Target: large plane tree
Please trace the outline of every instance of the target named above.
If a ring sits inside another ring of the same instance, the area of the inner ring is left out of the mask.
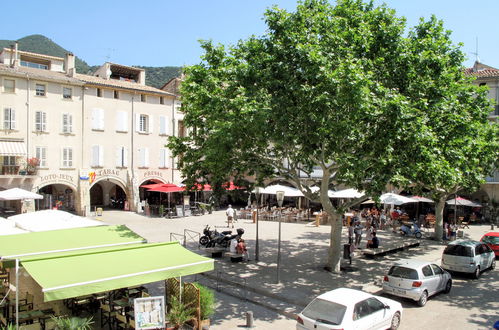
[[[411,45],[414,41],[404,36],[405,20],[396,16],[394,11],[384,6],[376,7],[358,0],[339,0],[335,6],[324,0],[306,0],[300,3],[294,13],[274,7],[264,14],[268,29],[265,35],[240,41],[237,45],[225,47],[205,41],[201,43],[205,52],[202,63],[185,68],[185,77],[181,89],[185,125],[192,128],[192,135],[181,138],[171,138],[169,145],[179,160],[179,165],[188,181],[205,180],[216,185],[230,178],[253,178],[257,183],[274,177],[285,180],[302,190],[306,197],[320,202],[331,224],[330,246],[326,265],[333,271],[339,271],[341,251],[341,214],[356,201],[334,205],[327,195],[327,190],[345,186],[361,189],[373,195],[382,191],[393,178],[403,178],[401,158],[406,155],[407,143],[419,143],[417,112],[418,102],[414,102],[412,94],[399,87],[407,85],[407,79],[418,79],[417,75],[410,76],[414,49]],[[321,189],[314,194],[309,188],[315,184]],[[313,177],[314,167],[320,169],[320,177]],[[438,42],[440,36],[435,36],[434,42]]]

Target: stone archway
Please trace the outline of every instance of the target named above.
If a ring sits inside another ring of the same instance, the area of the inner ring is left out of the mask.
[[[90,203],[91,207],[106,207],[118,209],[124,209],[126,204],[128,204],[128,197],[126,193],[126,188],[124,184],[119,180],[112,178],[103,178],[93,183],[90,189]]]
[[[35,201],[37,210],[51,209],[55,208],[61,210],[74,212],[76,209],[76,191],[73,187],[63,184],[59,184],[49,184],[38,188],[38,193],[42,195],[43,199]]]

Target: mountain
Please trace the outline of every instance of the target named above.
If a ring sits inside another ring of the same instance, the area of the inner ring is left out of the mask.
[[[19,50],[60,57],[64,57],[68,51],[50,39],[42,35],[30,35],[17,40],[18,44]],[[146,85],[158,88],[160,88],[172,78],[180,75],[181,68],[172,66],[164,67],[135,66],[145,70],[146,74]],[[87,74],[91,74],[100,66],[90,66],[83,60],[76,56],[75,59],[75,65],[78,73]],[[8,48],[16,42],[13,40],[0,40],[0,49]]]

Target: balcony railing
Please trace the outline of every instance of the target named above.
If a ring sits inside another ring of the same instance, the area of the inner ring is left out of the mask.
[[[15,165],[4,165],[1,167],[1,171],[2,175],[19,175],[20,167],[21,166]]]

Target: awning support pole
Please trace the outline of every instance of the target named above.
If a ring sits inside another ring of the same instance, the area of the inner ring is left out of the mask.
[[[16,329],[19,329],[19,286],[19,259],[15,259],[15,265],[16,271],[15,269],[16,275],[16,318]]]

